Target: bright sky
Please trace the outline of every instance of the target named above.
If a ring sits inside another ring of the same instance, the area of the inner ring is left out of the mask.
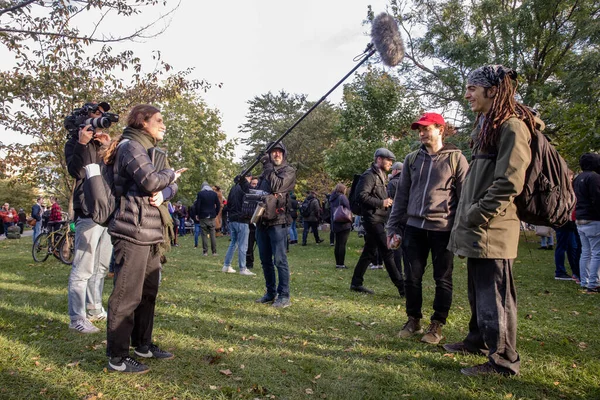
[[[376,14],[385,10],[387,0],[308,0],[300,1],[278,0],[250,0],[206,1],[184,0],[174,16],[170,27],[164,34],[139,48],[161,50],[164,59],[179,70],[189,67],[195,67],[193,77],[216,83],[223,82],[222,88],[213,89],[202,95],[209,106],[220,110],[223,130],[230,137],[240,137],[237,127],[244,122],[247,111],[247,101],[258,95],[283,89],[290,93],[302,93],[308,95],[309,100],[317,101],[355,66],[353,58],[364,50],[370,39],[366,34],[370,29],[362,24],[367,15],[367,6],[371,4]],[[327,99],[336,103],[340,101],[342,92],[341,86]],[[243,149],[238,149],[237,156],[243,155]]]
[[[161,35],[144,43],[127,43],[113,46],[117,49],[130,48],[144,59],[154,50],[160,50],[163,59],[177,70],[195,67],[192,77],[214,83],[223,83],[222,88],[215,88],[201,95],[209,106],[219,110],[222,120],[222,129],[230,138],[239,137],[238,126],[244,122],[247,111],[247,101],[268,91],[277,92],[282,89],[290,93],[307,94],[309,100],[317,101],[355,66],[354,57],[362,53],[369,41],[368,27],[362,25],[369,3],[376,14],[386,10],[387,0],[231,0],[227,1],[183,0],[178,10],[174,13],[170,27]],[[342,90],[341,86],[327,99],[335,103],[340,101]],[[0,132],[1,140],[9,143],[8,133]],[[236,153],[238,157],[244,153],[241,147]],[[104,30],[110,30],[110,26],[104,26]],[[351,76],[345,83],[352,81]]]

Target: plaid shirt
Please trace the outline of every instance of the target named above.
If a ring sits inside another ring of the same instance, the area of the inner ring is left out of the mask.
[[[49,218],[49,222],[58,222],[62,221],[61,208],[58,203],[54,203],[51,207],[51,212]]]

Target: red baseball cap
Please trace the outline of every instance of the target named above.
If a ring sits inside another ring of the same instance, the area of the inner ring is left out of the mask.
[[[433,113],[424,113],[419,120],[411,124],[411,129],[417,130],[419,126],[428,126],[432,124],[445,125],[445,121],[441,114]]]

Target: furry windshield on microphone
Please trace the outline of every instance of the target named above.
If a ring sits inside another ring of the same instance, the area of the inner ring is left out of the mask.
[[[393,17],[386,13],[380,13],[373,21],[371,34],[373,43],[381,58],[384,64],[391,67],[398,65],[402,60],[404,56],[404,46],[402,38],[399,31],[397,23]]]

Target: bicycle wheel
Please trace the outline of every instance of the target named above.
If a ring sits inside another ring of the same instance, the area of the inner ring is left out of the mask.
[[[74,255],[74,233],[69,232],[63,236],[60,241],[57,247],[59,252],[61,262],[67,265],[71,265],[73,261]]]
[[[48,234],[44,233],[40,233],[35,240],[32,249],[32,253],[33,259],[37,262],[44,262],[48,258],[49,254],[49,249]]]
[[[50,243],[48,244],[50,245],[52,250],[52,254],[57,260],[61,261],[60,254],[60,249],[61,241],[62,241],[64,237],[64,233],[63,233],[59,231],[55,231],[52,236],[52,233],[49,238]]]

